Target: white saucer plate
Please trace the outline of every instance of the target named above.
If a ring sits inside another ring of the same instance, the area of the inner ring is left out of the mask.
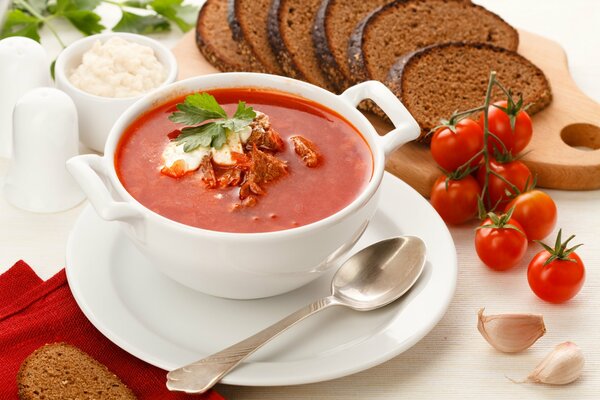
[[[89,206],[82,213],[70,235],[67,248],[66,269],[69,285],[78,304],[86,316],[106,337],[131,354],[160,368],[170,370],[207,356],[252,334],[321,296],[329,295],[330,279],[336,269],[310,284],[287,294],[259,300],[232,300],[213,297],[194,291],[171,280],[154,268],[127,239],[117,223],[102,221]],[[426,200],[405,183],[386,172],[382,185],[380,206],[365,233],[352,252],[384,238],[400,235],[413,235],[421,237],[427,245],[427,263],[423,274],[413,289],[399,301],[379,310],[363,313],[341,308],[328,309],[304,321],[258,351],[223,379],[222,383],[252,386],[268,386],[302,384],[334,379],[367,369],[395,357],[415,344],[429,332],[443,316],[455,291],[457,275],[456,251],[451,237],[444,223]],[[298,252],[311,250],[299,248]]]

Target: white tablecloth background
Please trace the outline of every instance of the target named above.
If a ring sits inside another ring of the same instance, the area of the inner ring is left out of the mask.
[[[528,255],[521,265],[506,273],[494,273],[480,263],[474,251],[472,226],[453,228],[452,233],[458,251],[459,275],[457,292],[446,316],[428,336],[407,352],[384,364],[358,374],[337,380],[304,386],[262,388],[219,386],[219,390],[230,399],[461,399],[525,398],[530,399],[600,399],[600,321],[597,310],[600,303],[600,191],[580,192],[549,191],[558,205],[559,225],[568,234],[577,234],[577,241],[586,244],[578,252],[587,265],[587,279],[581,294],[565,305],[550,305],[538,300],[529,289],[525,276],[528,259],[539,249],[531,245]],[[592,0],[522,0],[476,1],[498,13],[509,23],[555,40],[565,48],[573,77],[583,91],[600,103],[600,2]],[[27,261],[42,278],[48,278],[63,267],[67,234],[84,205],[66,212],[54,214],[34,214],[16,209],[0,197],[0,273],[20,259]],[[482,339],[476,329],[476,312],[484,305],[490,313],[509,312],[534,312],[544,314],[548,333],[529,350],[517,355],[506,355],[495,352]],[[567,340],[575,341],[582,348],[586,356],[585,372],[579,381],[566,387],[556,387],[513,384],[505,376],[522,379],[556,344]],[[44,30],[43,44],[53,58],[59,50],[53,38]],[[111,26],[119,12],[111,6],[102,6],[106,24]],[[60,23],[59,27],[68,43],[79,36]],[[181,34],[176,31],[159,37],[172,46]],[[0,181],[5,174],[8,160],[0,160]]]

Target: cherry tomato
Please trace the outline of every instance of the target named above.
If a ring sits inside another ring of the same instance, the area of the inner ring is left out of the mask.
[[[500,175],[519,189],[520,192],[525,191],[527,185],[533,183],[533,175],[526,165],[519,161],[513,161],[506,163],[501,163],[492,159],[490,162],[490,169]],[[510,197],[506,194],[506,190],[513,194],[515,194],[509,185],[495,175],[490,174],[486,196],[486,202],[489,197],[490,204],[493,208],[497,203],[501,210],[510,201]],[[485,178],[485,169],[482,165],[477,172],[478,183],[483,187]]]
[[[528,242],[521,225],[515,220],[511,218],[507,218],[504,222],[499,224],[493,220],[492,216],[497,217],[493,213],[489,213],[491,217],[486,219],[481,226],[491,225],[496,227],[481,227],[477,230],[475,238],[475,247],[478,255],[482,262],[492,269],[500,271],[510,269],[519,263],[523,257],[527,249]],[[508,224],[517,228],[517,229],[507,226]],[[506,215],[499,218],[503,219]]]
[[[532,121],[526,111],[517,111],[514,131],[511,129],[509,116],[502,110],[494,106],[495,105],[505,108],[507,107],[507,101],[499,101],[490,106],[488,110],[488,130],[502,141],[507,149],[511,154],[516,155],[524,149],[530,141],[532,136]],[[495,138],[490,137],[488,143],[488,147],[490,154],[494,154],[494,148],[502,154],[504,148]],[[479,125],[483,128],[483,112],[479,119]]]
[[[446,190],[446,176],[441,175],[435,182],[432,189],[430,199],[432,205],[440,215],[445,222],[449,224],[461,224],[473,218],[477,215],[478,207],[478,196],[481,192],[481,188],[475,179],[469,175],[459,180],[450,179]]]
[[[452,132],[451,128],[445,127],[439,128],[434,134],[431,141],[431,152],[434,159],[440,167],[450,172],[454,171],[459,167],[465,164],[483,149],[483,133],[481,128],[478,123],[470,119],[466,118],[459,121],[456,125],[456,132]],[[482,155],[473,160],[471,166],[475,166],[480,162]]]
[[[505,212],[514,207],[512,217],[520,223],[530,241],[543,239],[549,235],[555,227],[557,219],[557,209],[555,203],[549,195],[539,190],[530,190],[519,195],[506,205]]]
[[[553,249],[547,248],[536,255],[529,264],[527,275],[529,284],[533,292],[540,298],[545,301],[553,303],[562,303],[574,297],[580,290],[583,285],[585,278],[585,267],[580,257],[570,249],[565,248],[568,242],[573,236],[560,245],[560,231],[557,240],[558,246]],[[555,257],[550,262],[546,263],[551,257]]]

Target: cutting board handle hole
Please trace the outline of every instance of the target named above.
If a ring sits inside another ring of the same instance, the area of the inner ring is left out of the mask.
[[[596,150],[600,149],[600,127],[592,124],[584,123],[574,123],[564,127],[561,132],[561,137],[564,142],[571,147],[585,151]]]

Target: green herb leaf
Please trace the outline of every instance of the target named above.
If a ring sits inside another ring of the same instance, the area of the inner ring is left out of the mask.
[[[218,150],[219,149],[223,147],[223,146],[227,141],[227,132],[224,127],[220,124],[216,124],[222,128],[222,131],[215,135],[213,135],[211,146],[212,147]]]
[[[93,11],[93,10],[99,6],[102,0],[57,0],[55,5],[50,10],[55,16],[62,16],[69,20],[78,30],[86,35],[98,34],[106,28],[100,23],[101,17]]]
[[[211,119],[216,119],[227,118],[227,114],[219,104],[214,97],[207,93],[197,93],[187,96],[184,101],[185,102],[177,105],[178,112],[173,113],[169,118],[171,121],[188,125],[195,125]]]
[[[123,10],[121,19],[119,21],[112,29],[113,31],[134,33],[141,34],[149,34],[170,31],[170,25],[168,21],[162,17],[157,15],[141,15],[129,12]]]
[[[105,28],[100,22],[101,19],[100,16],[92,11],[86,10],[71,10],[65,11],[62,15],[66,18],[81,32],[87,35],[91,35],[96,34],[102,32]]]
[[[224,127],[233,131],[238,131],[249,125],[256,116],[256,114],[252,108],[253,107],[246,107],[246,103],[242,101],[239,101],[238,106],[233,118],[227,120],[223,122]]]
[[[14,36],[18,36],[27,37],[39,42],[40,40],[39,29],[42,23],[42,21],[35,17],[25,13],[18,9],[14,9],[8,12],[4,25],[0,34],[0,38],[4,38]]]
[[[64,12],[69,11],[83,10],[92,11],[100,5],[102,1],[100,0],[57,0],[55,5],[52,11],[54,14],[58,14],[63,15]]]
[[[182,103],[177,104],[177,111],[170,115],[169,119],[174,122],[189,125],[182,129],[181,133],[177,138],[173,139],[178,143],[184,143],[184,152],[189,152],[201,147],[211,147],[219,149],[226,143],[228,131],[236,132],[248,126],[256,116],[256,112],[251,107],[247,107],[245,102],[239,100],[237,109],[232,118],[228,118],[225,110],[221,107],[213,96],[205,92],[188,95]],[[190,126],[201,124],[209,119],[214,121],[197,126]]]
[[[246,103],[243,101],[239,101],[238,104],[236,111],[234,114],[233,118],[236,119],[252,121],[256,116],[256,112],[254,111],[252,107],[246,107]]]
[[[55,80],[55,69],[56,59],[54,59],[50,65],[50,71],[52,80]]]
[[[48,0],[27,0],[28,5],[36,12],[41,15],[44,15],[48,10],[49,4]],[[20,9],[24,11],[27,10],[22,6],[24,5],[17,3],[19,2],[14,2],[13,5],[14,8]]]
[[[153,0],[127,0],[120,3],[121,5],[129,7],[144,9],[146,9],[152,1]]]
[[[150,7],[159,14],[178,25],[181,31],[186,32],[190,30],[195,24],[198,13],[198,8],[192,5],[183,5],[183,0],[154,0],[150,2]]]
[[[217,149],[220,149],[226,141],[226,131],[222,124],[217,122],[208,122],[210,123],[195,127],[188,127],[183,129],[181,134],[177,138],[173,139],[179,144],[184,144],[184,151],[189,152],[193,151],[200,147],[213,147]]]

